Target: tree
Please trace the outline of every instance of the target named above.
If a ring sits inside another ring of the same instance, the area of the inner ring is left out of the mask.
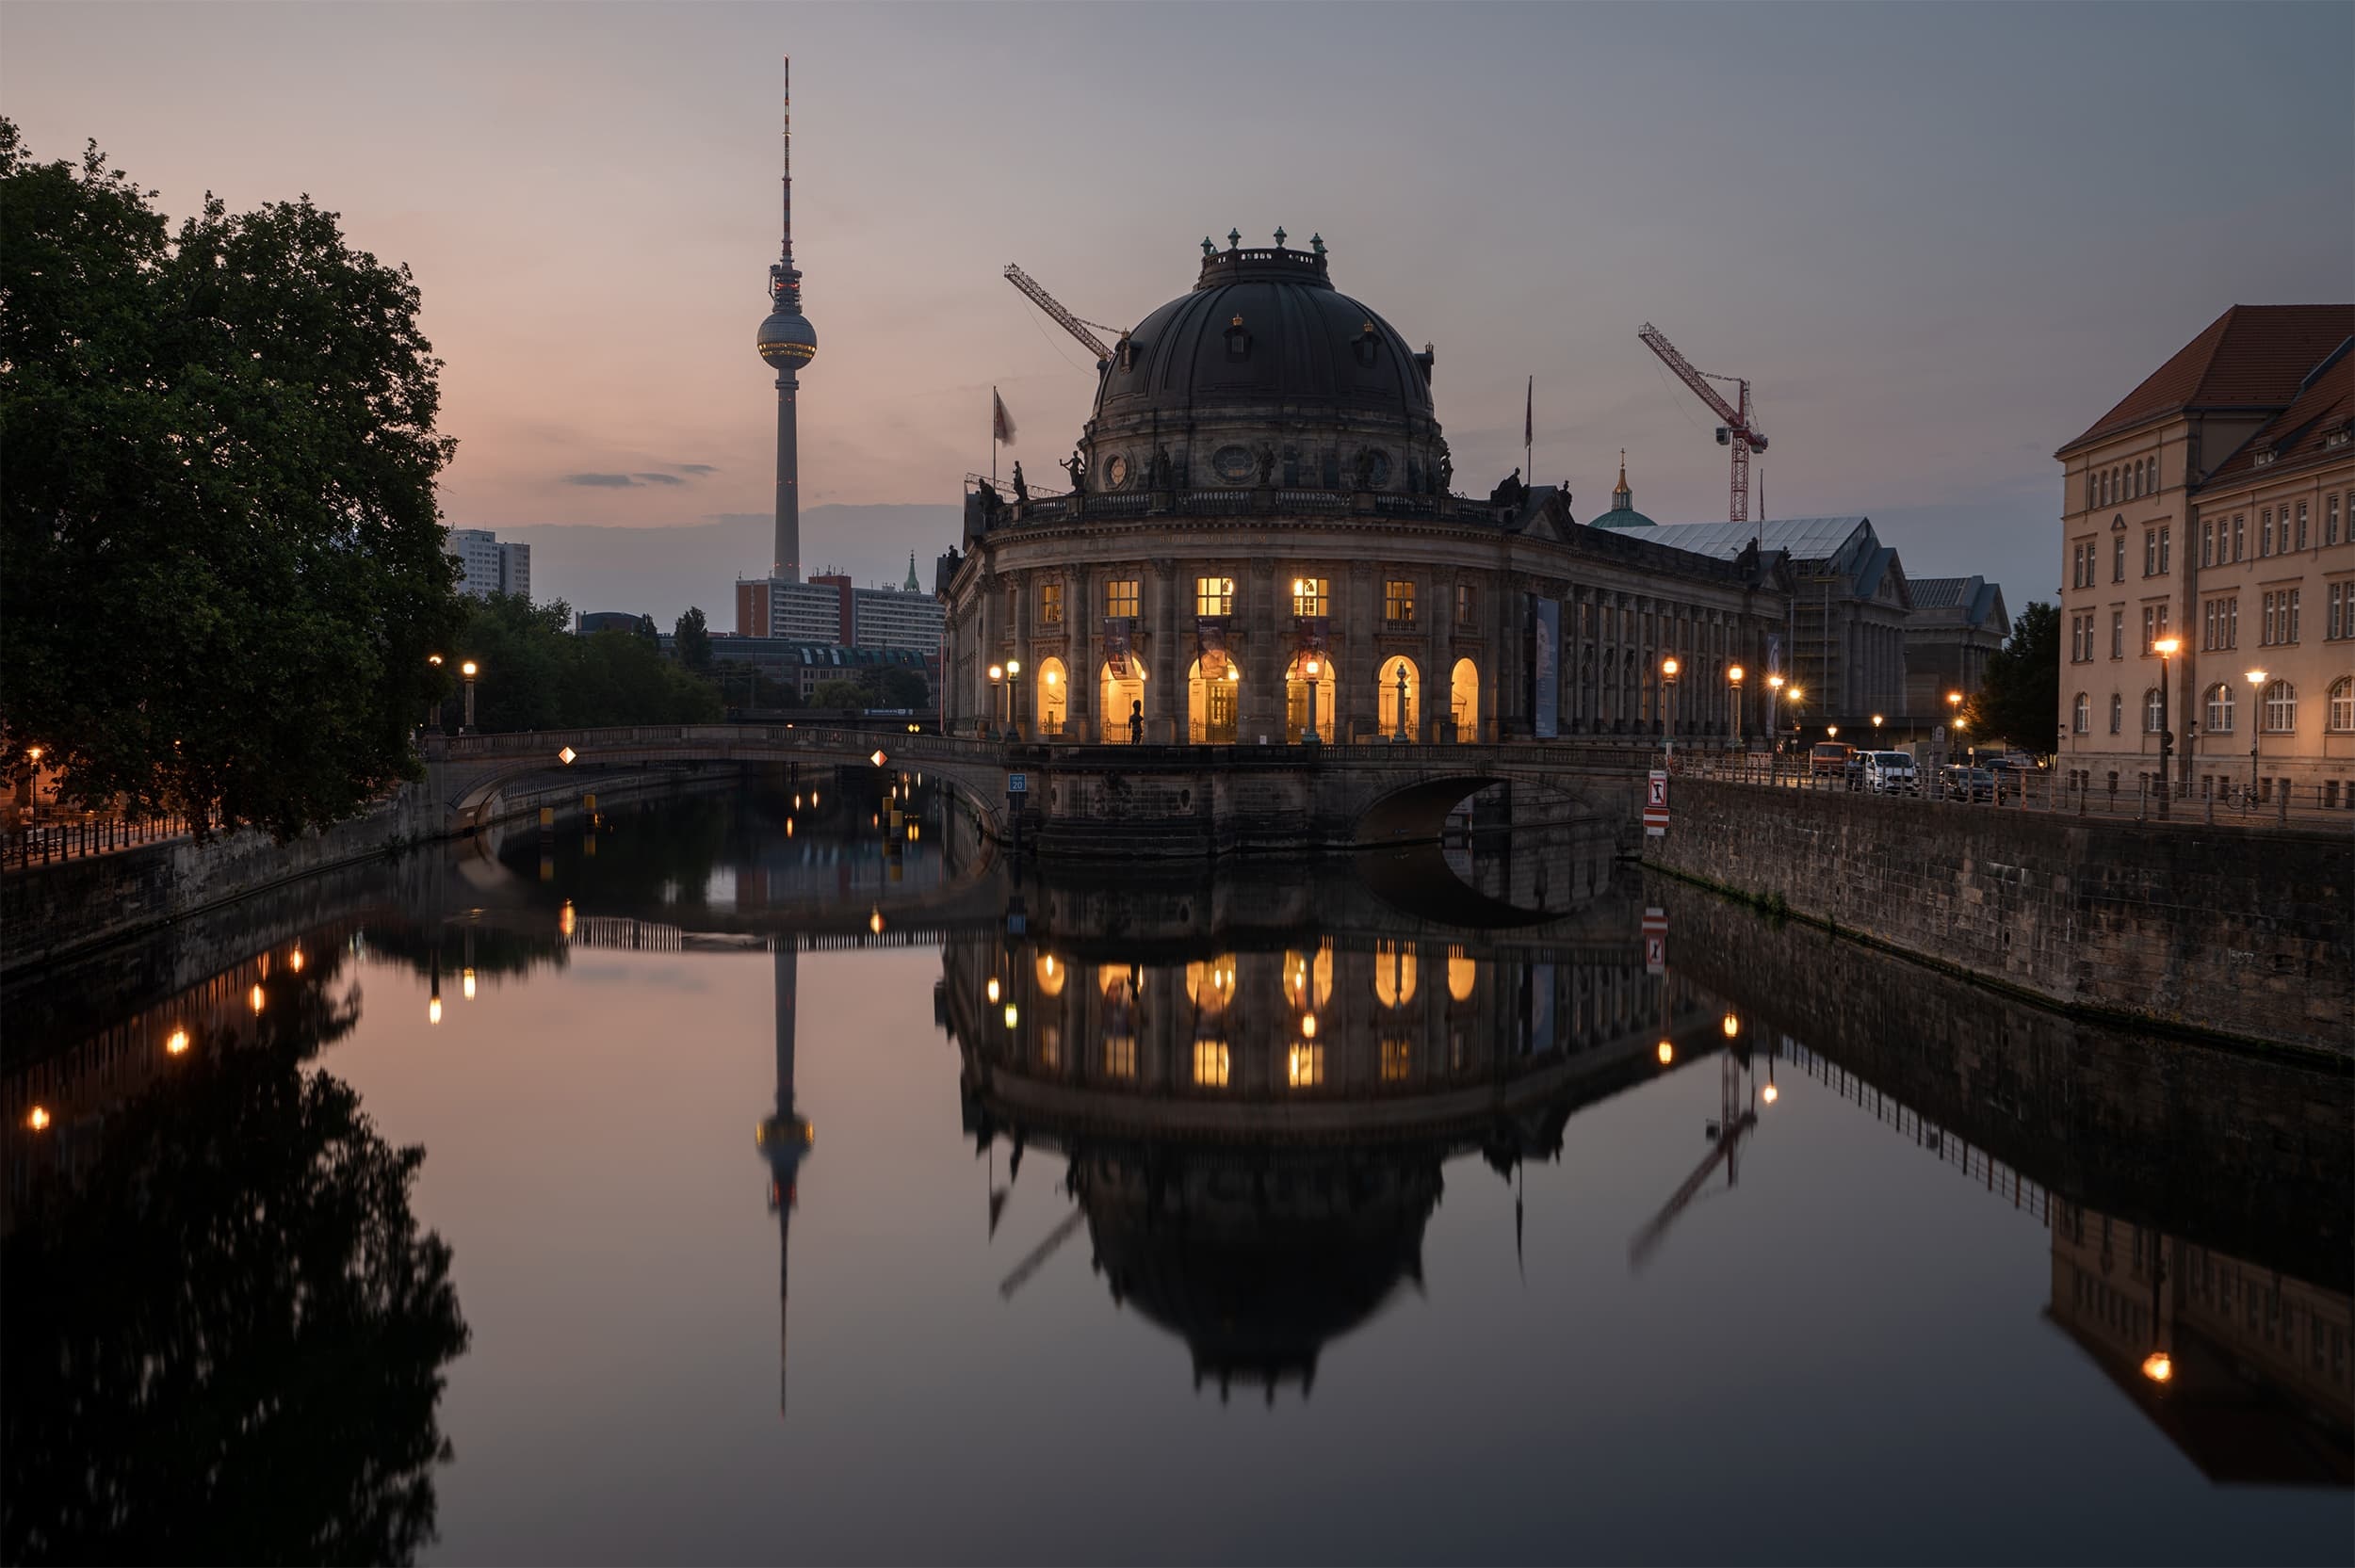
[[[812,694],[811,705],[821,708],[862,708],[869,705],[869,696],[865,687],[855,680],[836,678],[819,684]]]
[[[455,445],[435,431],[440,364],[418,327],[419,294],[410,273],[347,246],[336,217],[303,198],[234,215],[213,198],[173,235],[146,193],[89,147],[79,163],[34,161],[13,123],[0,120],[0,198],[8,224],[0,254],[0,445],[8,455],[0,503],[0,681],[8,706],[0,772],[12,781],[34,744],[63,770],[65,797],[93,806],[121,794],[137,810],[182,808],[288,834],[352,814],[415,767],[408,736],[433,688],[426,655],[441,646],[458,608],[433,487]]]
[[[905,667],[894,666],[883,670],[879,683],[880,707],[919,709],[931,705],[930,687],[921,671]]]
[[[2015,621],[2009,641],[1989,658],[1981,687],[1963,707],[1968,733],[1981,743],[2001,742],[2040,755],[2053,752],[2058,724],[2060,632],[2057,609],[2051,604],[2031,601]]]
[[[521,595],[494,594],[468,603],[465,621],[452,639],[456,655],[478,662],[477,725],[486,731],[537,730],[613,724],[701,722],[721,718],[723,710],[717,685],[665,659],[642,627],[576,636],[569,629],[573,611],[563,600],[537,606]]]
[[[700,674],[707,672],[712,663],[706,618],[699,606],[691,606],[674,623],[674,645],[679,663],[687,670]]]

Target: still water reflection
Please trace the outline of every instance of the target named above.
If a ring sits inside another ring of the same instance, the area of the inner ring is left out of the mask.
[[[1204,881],[1082,875],[1014,884],[976,858],[921,784],[848,774],[616,814],[373,872],[323,910],[251,910],[163,953],[8,997],[0,1553],[12,1560],[298,1558],[369,1560],[2344,1560],[2351,1551],[2347,1077],[2075,1026],[1611,866],[1607,845],[1525,839],[1411,860],[1241,872]]]

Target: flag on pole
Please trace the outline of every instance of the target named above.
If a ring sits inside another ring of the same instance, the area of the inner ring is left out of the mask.
[[[1525,402],[1524,443],[1525,449],[1534,445],[1534,374],[1529,379]]]
[[[1014,445],[1015,438],[1015,424],[994,386],[992,390],[993,411],[992,420],[994,441],[1005,445]]]

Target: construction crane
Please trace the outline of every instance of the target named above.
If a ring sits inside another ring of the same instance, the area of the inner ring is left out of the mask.
[[[1715,432],[1717,443],[1730,447],[1731,465],[1730,522],[1748,522],[1749,453],[1767,449],[1767,437],[1754,426],[1749,381],[1746,379],[1699,372],[1652,324],[1645,323],[1637,336],[1722,420]],[[1730,404],[1710,381],[1729,383],[1737,389],[1735,403]]]
[[[1109,332],[1120,337],[1128,336],[1123,330],[1085,321],[1069,312],[1032,278],[1017,266],[1009,265],[1004,271],[1005,278],[1095,356],[1099,373],[1112,362],[1114,352],[1096,332]]]

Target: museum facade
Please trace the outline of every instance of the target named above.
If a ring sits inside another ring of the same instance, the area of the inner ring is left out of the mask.
[[[942,723],[950,732],[1078,742],[1227,745],[1492,740],[1517,736],[1672,735],[1732,738],[1743,718],[1734,668],[1751,675],[1746,728],[1758,732],[1766,638],[1786,628],[1791,589],[1779,552],[1713,558],[1623,531],[1578,525],[1561,489],[1524,484],[1518,471],[1481,498],[1454,493],[1453,459],[1433,405],[1434,356],[1332,284],[1325,248],[1289,249],[1205,246],[1194,287],[1126,331],[1100,368],[1099,395],[1057,493],[1035,492],[1019,471],[1011,495],[979,483],[967,497],[963,545],[940,558],[935,589],[946,605]]]

